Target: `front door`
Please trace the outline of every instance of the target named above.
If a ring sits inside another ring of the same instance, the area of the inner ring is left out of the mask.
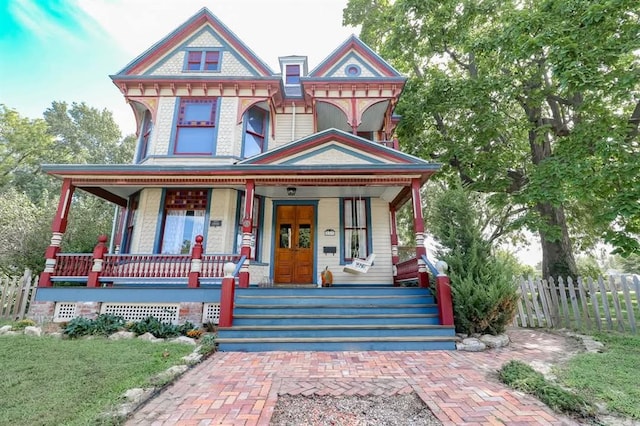
[[[311,205],[281,205],[276,207],[276,239],[274,243],[275,251],[274,282],[284,284],[309,284],[314,282],[313,275],[314,220],[315,208]]]

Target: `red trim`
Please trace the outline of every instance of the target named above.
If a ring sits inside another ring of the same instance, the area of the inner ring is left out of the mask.
[[[411,183],[412,197],[414,220],[414,231],[417,233],[424,233],[424,224],[422,208],[421,203],[421,198],[420,191],[421,183],[419,179],[414,178]]]
[[[65,232],[68,220],[68,215],[75,188],[72,184],[71,179],[65,178],[62,185],[61,192],[57,209],[56,214],[52,223],[52,232],[64,233]]]
[[[127,207],[127,199],[118,196],[102,188],[96,187],[81,187],[80,189],[97,196],[103,199],[125,208]]]

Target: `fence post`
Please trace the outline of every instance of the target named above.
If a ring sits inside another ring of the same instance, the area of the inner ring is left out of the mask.
[[[202,267],[202,255],[203,249],[202,244],[203,240],[203,236],[197,235],[195,238],[195,242],[194,246],[192,250],[190,270],[188,280],[188,288],[195,288],[199,287],[199,278]]]
[[[235,286],[235,279],[233,275],[236,265],[230,261],[224,264],[224,277],[222,281],[220,303],[220,310],[219,327],[231,327],[233,322],[233,310]]]
[[[454,326],[454,321],[451,290],[450,280],[446,273],[448,268],[447,262],[439,261],[435,265],[438,272],[436,279],[436,288],[439,316],[441,325],[450,326]]]
[[[100,235],[98,238],[98,242],[94,249],[93,254],[93,265],[91,270],[88,276],[87,287],[99,287],[99,277],[103,269],[104,255],[107,252],[108,248],[106,244],[108,237],[105,235]]]

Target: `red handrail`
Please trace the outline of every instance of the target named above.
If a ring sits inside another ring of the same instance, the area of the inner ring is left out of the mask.
[[[397,265],[397,274],[395,279],[397,280],[418,279],[418,274],[419,270],[418,265],[418,258],[414,258],[406,261],[402,262]]]

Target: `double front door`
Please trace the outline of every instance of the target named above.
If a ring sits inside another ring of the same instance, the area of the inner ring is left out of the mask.
[[[278,205],[276,209],[276,220],[275,251],[274,282],[282,284],[309,284],[314,282],[313,275],[314,236],[315,208],[311,205]]]

